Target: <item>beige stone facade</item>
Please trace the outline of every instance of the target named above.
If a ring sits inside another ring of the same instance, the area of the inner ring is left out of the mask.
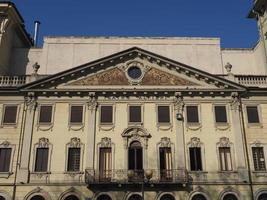
[[[157,38],[45,37],[43,48],[34,48],[23,27],[23,20],[12,3],[0,3],[0,31],[0,196],[0,200],[90,200],[132,200],[136,199],[161,200],[267,200],[267,169],[265,160],[267,155],[267,78],[266,27],[266,1],[257,0],[249,16],[258,19],[261,32],[258,44],[252,49],[221,49],[219,38]]]

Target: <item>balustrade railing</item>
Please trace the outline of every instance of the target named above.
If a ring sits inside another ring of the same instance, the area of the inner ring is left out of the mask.
[[[244,75],[238,75],[236,76],[235,77],[237,82],[242,85],[249,86],[262,87],[266,87],[267,85],[267,76],[260,76],[246,75],[248,76]]]
[[[0,86],[3,87],[13,87],[25,84],[26,82],[26,76],[0,76]]]

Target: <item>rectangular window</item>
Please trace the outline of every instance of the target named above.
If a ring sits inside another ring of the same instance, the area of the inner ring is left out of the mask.
[[[227,119],[226,106],[214,106],[215,115],[215,119],[216,123],[227,123]]]
[[[199,106],[186,106],[187,122],[190,123],[199,123],[198,107]]]
[[[191,171],[202,171],[202,165],[201,152],[201,148],[199,147],[191,147],[189,148],[190,160],[190,165]]]
[[[36,151],[36,155],[35,168],[35,172],[45,172],[47,171],[48,163],[48,157],[49,149],[47,148],[37,148]]]
[[[103,124],[109,124],[113,123],[113,106],[101,106],[101,111],[100,115],[101,115],[100,119],[100,123]]]
[[[252,147],[252,151],[253,157],[254,167],[255,171],[264,171],[266,170],[265,161],[264,155],[264,151],[263,147]]]
[[[73,124],[82,124],[83,122],[83,106],[79,105],[72,105],[71,108],[70,119],[70,123]]]
[[[168,180],[172,178],[172,163],[171,148],[167,147],[161,147],[159,148],[160,164],[160,170],[161,180]]]
[[[100,179],[103,180],[109,179],[111,178],[112,166],[111,148],[100,148],[99,168],[100,174]]]
[[[5,104],[4,109],[3,124],[16,124],[17,114],[17,105],[6,105]]]
[[[259,122],[258,107],[256,106],[246,106],[247,111],[247,115],[248,123],[259,123],[260,121]]]
[[[41,105],[40,107],[39,120],[39,124],[50,124],[52,121],[52,113],[53,107],[50,105]]]
[[[129,106],[129,122],[136,123],[141,123],[142,121],[141,110],[141,106]]]
[[[158,106],[158,123],[170,123],[170,111],[169,106]]]
[[[219,147],[219,153],[220,161],[220,165],[221,171],[231,171],[232,169],[232,165],[231,156],[230,147]]]
[[[80,148],[69,148],[68,151],[68,160],[67,171],[80,171]]]
[[[10,148],[0,148],[0,172],[9,172],[10,170],[11,155],[12,149]]]

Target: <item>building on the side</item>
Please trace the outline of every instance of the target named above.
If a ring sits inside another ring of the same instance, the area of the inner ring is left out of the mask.
[[[266,0],[255,0],[248,17],[257,19],[260,32],[259,42],[252,49],[221,49],[219,38],[139,37],[45,37],[43,47],[36,48],[25,30],[23,19],[13,3],[0,1],[0,200],[141,200],[219,200],[267,200],[267,170],[266,166],[267,146],[267,21]]]

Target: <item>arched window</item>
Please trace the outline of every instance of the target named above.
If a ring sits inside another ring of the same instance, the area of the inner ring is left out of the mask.
[[[163,195],[160,199],[161,200],[175,200],[175,199],[172,195],[168,194]]]
[[[223,198],[223,200],[238,200],[238,198],[233,194],[226,194]]]
[[[258,197],[258,200],[267,200],[267,193],[264,193],[262,194]]]
[[[74,195],[70,195],[68,196],[63,200],[78,200],[80,199],[76,196]]]
[[[130,145],[129,149],[128,150],[128,169],[133,171],[134,173],[132,178],[131,176],[131,180],[139,180],[143,178],[143,150],[140,142],[138,141],[133,141]]]
[[[142,197],[141,196],[137,194],[134,194],[131,196],[130,197],[128,200],[142,200]]]
[[[197,194],[193,196],[192,200],[207,200],[205,196],[201,194]]]
[[[101,196],[97,197],[97,200],[113,200],[107,195],[99,195]]]
[[[31,200],[44,200],[46,199],[42,196],[40,195],[36,195],[32,197]]]
[[[2,196],[0,196],[0,200],[7,200]]]

